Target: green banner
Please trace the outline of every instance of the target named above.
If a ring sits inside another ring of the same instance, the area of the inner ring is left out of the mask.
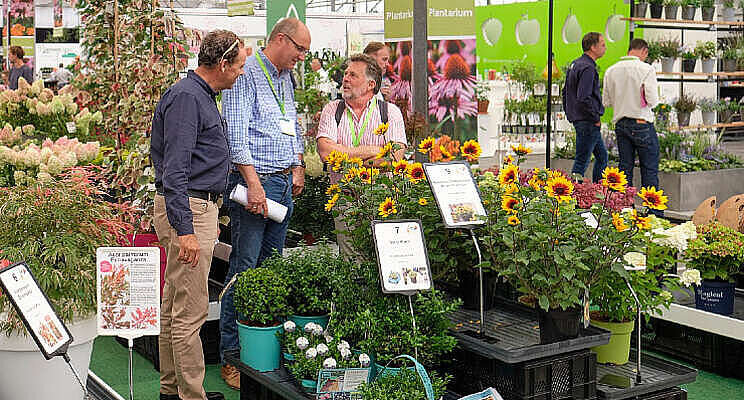
[[[429,40],[435,40],[453,38],[470,38],[475,37],[475,11],[474,0],[429,0],[427,11],[427,28]],[[413,0],[385,1],[384,21],[385,25],[385,41],[396,41],[411,40],[413,25]]]
[[[267,0],[267,13],[266,22],[267,20],[266,33],[267,37],[278,20],[287,17],[294,17],[299,19],[300,21],[305,22],[306,16],[306,9],[305,0]]]
[[[254,4],[253,0],[227,0],[227,12],[229,17],[236,16],[245,16],[254,15]]]

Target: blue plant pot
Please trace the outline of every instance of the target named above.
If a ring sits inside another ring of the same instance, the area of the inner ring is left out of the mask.
[[[330,314],[326,314],[318,316],[305,316],[293,315],[288,318],[295,323],[299,329],[304,329],[305,324],[312,322],[320,325],[325,329],[329,322],[330,318]]]
[[[255,327],[244,325],[239,322],[237,322],[240,346],[240,354],[241,362],[260,372],[265,372],[278,369],[280,365],[280,344],[279,339],[276,334],[282,330],[282,324],[272,327]]]
[[[396,377],[400,372],[402,368],[386,367],[375,362],[374,365],[375,369],[374,370],[374,379],[376,379],[387,376],[391,375]],[[415,366],[407,367],[406,368],[412,371],[415,371]]]
[[[703,280],[701,285],[695,288],[695,296],[696,308],[702,310],[723,315],[729,315],[733,314],[734,309],[735,287],[735,283],[724,282],[709,280]]]
[[[317,380],[301,379],[300,382],[303,389],[306,393],[316,393],[317,387]]]

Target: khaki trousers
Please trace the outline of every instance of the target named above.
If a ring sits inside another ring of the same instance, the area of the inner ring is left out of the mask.
[[[159,339],[161,394],[178,394],[182,400],[206,400],[206,394],[203,385],[205,370],[203,351],[199,332],[208,314],[208,278],[215,242],[218,237],[218,208],[214,202],[195,198],[189,198],[190,206],[193,216],[193,228],[201,249],[198,265],[193,267],[181,263],[178,258],[180,248],[177,233],[170,224],[167,217],[164,197],[156,194],[154,206],[154,224],[160,243],[166,249],[167,263],[161,308],[161,331]]]

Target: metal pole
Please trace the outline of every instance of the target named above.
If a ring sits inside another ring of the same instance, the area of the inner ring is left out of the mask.
[[[128,338],[129,360],[129,386],[130,400],[133,400],[133,340],[132,338]]]
[[[414,112],[426,117],[428,113],[428,53],[427,0],[414,0],[414,5],[412,55],[413,55],[412,64],[413,69],[412,74],[412,82],[413,106]],[[428,135],[428,127],[424,127],[423,138]],[[410,145],[416,145],[416,142]]]
[[[409,308],[412,318],[412,324],[413,326],[414,338],[417,334],[417,330],[414,312],[413,310],[412,299],[412,294],[410,294],[406,297],[408,297]],[[416,359],[418,360],[418,350],[416,345],[414,345],[414,354]]]
[[[548,32],[547,69],[547,88],[546,86],[547,101],[546,110],[547,108],[546,121],[546,168],[550,168],[551,158],[551,126],[552,104],[552,76],[553,54],[553,31],[554,9],[554,0],[549,0]]]
[[[472,228],[468,230],[474,243],[478,258],[479,282],[480,311],[479,330],[478,334],[484,334],[485,313],[484,306],[483,276],[483,273],[481,265],[482,263],[482,256],[480,248],[476,237]]]
[[[87,388],[83,383],[79,375],[71,363],[71,359],[67,353],[64,353],[66,354],[62,354],[63,358],[70,368],[81,387],[83,391],[85,400],[89,399],[89,394],[87,390]]]
[[[626,277],[625,280],[626,284],[630,290],[633,297],[636,303],[637,309],[637,364],[636,383],[640,385],[642,381],[641,370],[641,320],[642,316],[641,309],[641,305],[636,293],[633,288],[628,279]]]

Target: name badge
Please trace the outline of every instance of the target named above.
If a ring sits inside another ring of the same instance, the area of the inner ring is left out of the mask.
[[[286,117],[282,117],[279,121],[279,125],[281,132],[282,133],[289,136],[294,136],[296,135],[295,128],[295,124],[293,121]]]

